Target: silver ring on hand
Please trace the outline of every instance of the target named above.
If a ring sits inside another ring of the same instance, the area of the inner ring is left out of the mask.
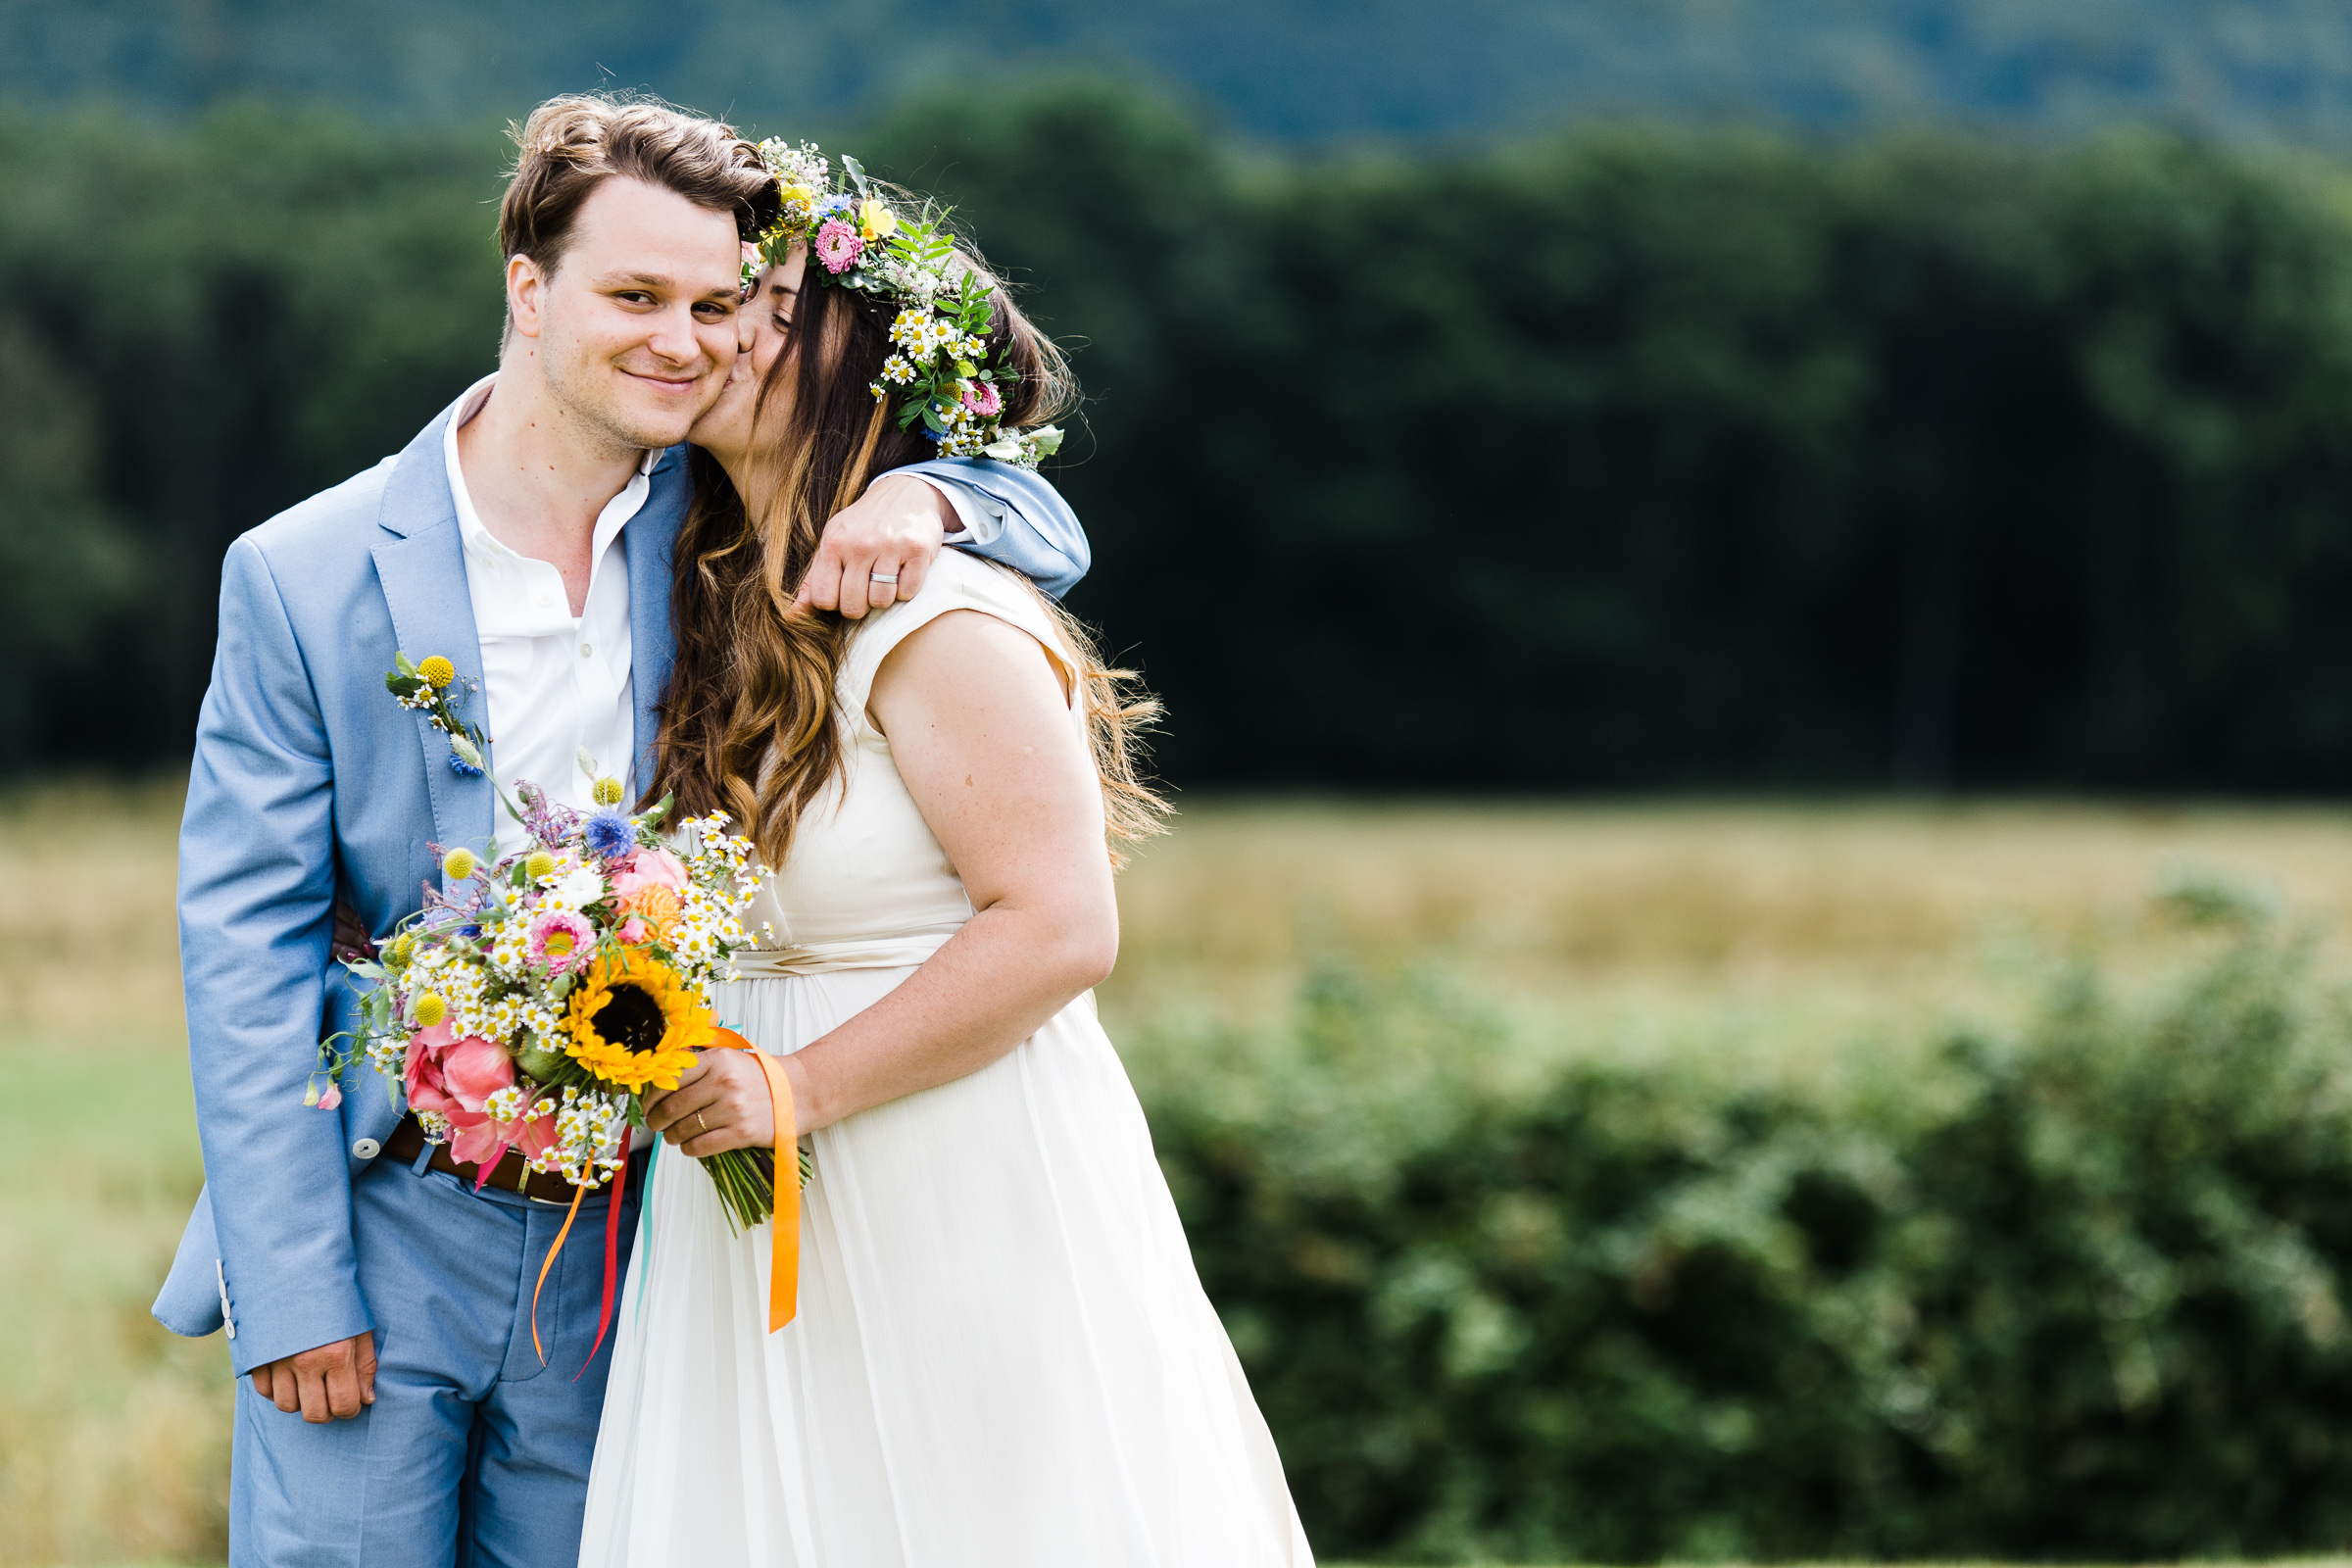
[[[895,586],[899,579],[897,573],[887,574],[876,572],[869,572],[869,577],[872,582]]]

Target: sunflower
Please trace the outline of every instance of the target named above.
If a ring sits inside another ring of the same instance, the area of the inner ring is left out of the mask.
[[[600,957],[567,1002],[565,1027],[572,1040],[565,1053],[602,1082],[638,1094],[649,1086],[674,1090],[681,1072],[695,1063],[694,1049],[714,1043],[717,1031],[712,1015],[694,988],[673,969],[640,950],[627,949]]]

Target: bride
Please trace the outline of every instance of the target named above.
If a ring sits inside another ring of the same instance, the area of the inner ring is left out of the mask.
[[[720,1017],[781,1065],[789,1102],[748,1053],[713,1052],[648,1114],[661,1133],[594,1460],[581,1560],[588,1568],[769,1564],[808,1568],[1242,1568],[1311,1563],[1271,1439],[1195,1269],[1141,1111],[1089,993],[1116,956],[1116,909],[1104,838],[1152,832],[1160,804],[1136,779],[1126,746],[1134,706],[1077,629],[1021,579],[950,550],[914,597],[852,624],[791,603],[830,507],[881,471],[940,453],[1035,461],[1040,422],[1069,396],[1061,359],[958,249],[844,160],[845,192],[820,158],[770,144],[791,225],[767,241],[739,378],[692,432],[705,471],[674,561],[680,651],[667,696],[658,782],[690,811],[729,810],[776,869],[745,922],[772,928],[714,1001]],[[771,1225],[734,1235],[710,1180],[678,1156],[795,1141],[813,1158],[800,1213],[796,1316],[770,1334]]]

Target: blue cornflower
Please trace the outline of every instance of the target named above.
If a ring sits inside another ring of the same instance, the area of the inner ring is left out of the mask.
[[[477,778],[483,776],[484,770],[480,767],[466,761],[453,752],[449,758],[449,764],[453,772],[464,778]]]
[[[605,859],[612,859],[628,854],[635,846],[635,829],[628,816],[616,809],[607,808],[596,812],[588,817],[582,828],[583,842],[592,853]]]

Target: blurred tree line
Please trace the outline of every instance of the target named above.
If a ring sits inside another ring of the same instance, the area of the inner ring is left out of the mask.
[[[1083,82],[908,103],[855,140],[869,167],[950,200],[1052,330],[1074,341],[1092,402],[1058,477],[1092,526],[1099,567],[1076,599],[1171,702],[1161,765],[1179,782],[1549,789],[1718,786],[2329,790],[2352,784],[2352,188],[2342,165],[2146,134],[2043,150],[1944,136],[1828,146],[1757,134],[1617,128],[1445,153],[1270,157],[1229,144],[1151,93]],[[242,108],[173,128],[66,112],[0,122],[0,648],[23,675],[0,690],[0,762],[139,765],[182,753],[207,672],[219,557],[235,532],[389,453],[493,360],[499,309],[492,230],[502,144],[488,128],[385,134],[333,119]]]

